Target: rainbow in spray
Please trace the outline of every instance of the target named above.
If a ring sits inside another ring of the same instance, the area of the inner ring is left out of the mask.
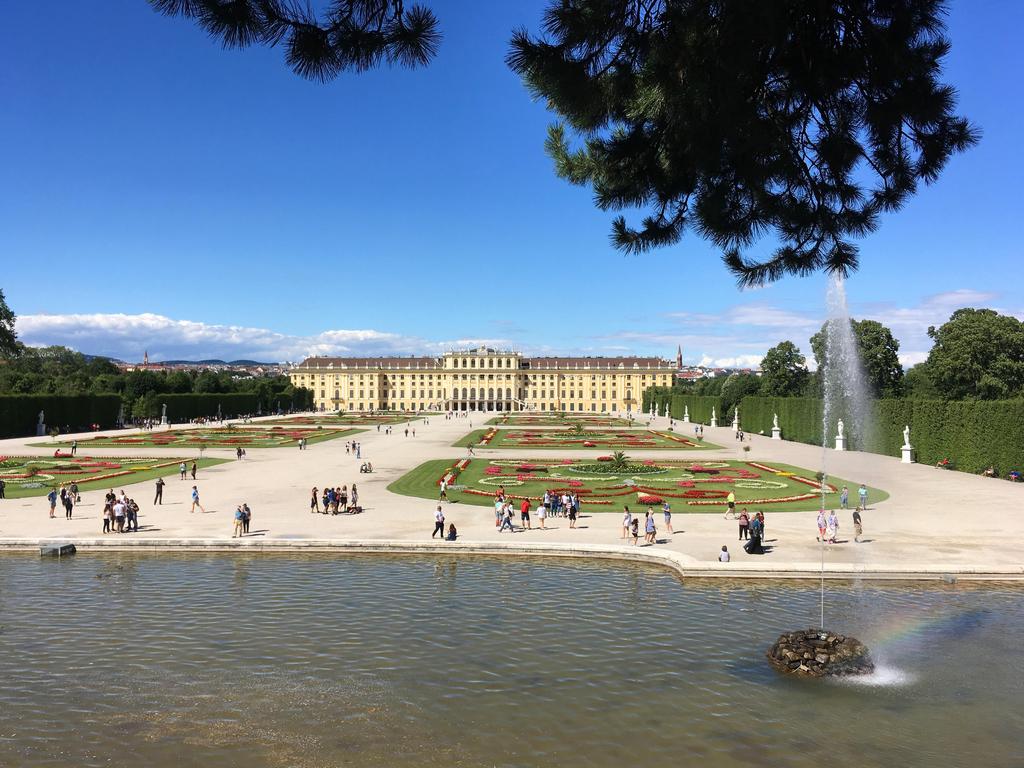
[[[881,650],[924,640],[932,642],[953,638],[959,638],[977,629],[987,622],[990,611],[978,609],[966,609],[958,611],[919,616],[894,615],[876,631],[872,633],[872,649]]]

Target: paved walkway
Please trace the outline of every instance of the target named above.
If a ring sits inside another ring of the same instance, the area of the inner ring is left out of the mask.
[[[478,413],[472,418],[413,420],[417,437],[404,437],[404,424],[395,425],[390,436],[372,429],[357,435],[316,444],[303,451],[289,448],[250,449],[247,460],[235,462],[233,450],[207,449],[206,455],[233,460],[201,471],[197,481],[207,513],[189,513],[191,481],[168,477],[162,506],[154,507],[152,482],[124,487],[141,506],[139,534],[100,536],[103,491],[86,491],[72,521],[50,518],[44,497],[0,501],[0,546],[35,544],[56,539],[121,545],[131,542],[231,544],[232,516],[237,503],[248,502],[253,511],[251,533],[244,545],[296,543],[323,546],[376,542],[407,546],[430,541],[435,503],[393,494],[385,486],[429,458],[461,458],[465,451],[450,444],[487,419]],[[890,498],[864,513],[864,543],[854,544],[849,512],[841,516],[840,539],[849,540],[823,549],[816,541],[815,512],[765,512],[769,555],[748,557],[739,546],[736,523],[717,513],[674,514],[675,535],[667,536],[658,517],[660,543],[644,551],[670,551],[674,560],[719,570],[814,571],[824,558],[826,568],[842,572],[935,573],[985,572],[1024,575],[1023,559],[1012,547],[1024,486],[920,465],[902,465],[898,459],[862,453],[828,451],[828,472],[889,491]],[[612,553],[622,549],[619,511],[584,514],[575,531],[562,519],[549,520],[549,530],[497,534],[489,507],[446,504],[447,521],[456,523],[464,547],[526,545],[547,550],[602,549]],[[821,465],[821,448],[751,435],[751,452],[744,455],[730,428],[705,428],[705,439],[724,448],[700,453],[701,458],[785,462],[813,470]],[[310,488],[357,483],[364,514],[329,516],[309,514]],[[181,448],[91,449],[78,447],[94,456],[181,455]],[[0,441],[0,455],[51,455],[53,450],[27,447],[39,437]],[[569,452],[477,449],[478,457],[565,457]],[[345,453],[346,438],[362,442],[362,459],[374,463],[373,475],[359,475],[360,460]],[[634,458],[692,457],[694,452],[632,451]],[[723,544],[728,546],[735,562],[719,567],[716,559]],[[668,420],[659,416],[653,426],[664,429]],[[688,424],[676,428],[687,435]]]

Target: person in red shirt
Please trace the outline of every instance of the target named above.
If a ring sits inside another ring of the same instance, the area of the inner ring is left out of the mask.
[[[528,499],[524,498],[520,506],[522,523],[524,528],[529,529],[531,528],[530,521],[530,503]]]

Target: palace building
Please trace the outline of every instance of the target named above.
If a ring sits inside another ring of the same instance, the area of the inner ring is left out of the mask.
[[[670,386],[677,368],[670,361],[652,357],[524,357],[521,353],[484,348],[449,352],[440,357],[389,357],[367,358],[311,357],[288,371],[294,386],[312,389],[317,410],[364,411],[546,411],[577,413],[635,413],[640,410],[642,394],[649,386]]]

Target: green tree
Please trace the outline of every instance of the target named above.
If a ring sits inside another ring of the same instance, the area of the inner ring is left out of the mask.
[[[196,377],[194,385],[194,391],[198,393],[220,393],[226,391],[223,387],[221,379],[215,371],[204,370]]]
[[[385,63],[413,67],[426,64],[435,56],[441,38],[436,18],[429,9],[416,5],[406,8],[403,0],[334,0],[318,18],[311,5],[287,0],[149,0],[151,6],[160,13],[192,19],[213,38],[227,48],[243,48],[255,45],[272,47],[284,42],[286,63],[299,76],[322,82],[330,80],[347,70],[361,72]]]
[[[810,375],[806,363],[806,358],[792,342],[787,340],[768,350],[761,363],[762,376],[761,381],[761,395],[781,397],[805,395]]]
[[[930,327],[927,332],[934,342],[927,361],[928,370],[938,390],[950,399],[997,399],[1024,395],[1024,323],[1011,316],[1002,315],[991,309],[974,309],[966,308],[955,311],[947,322],[938,328]]]
[[[132,417],[137,419],[154,418],[158,416],[160,411],[160,405],[157,393],[150,391],[135,399],[132,404],[131,413]]]
[[[903,370],[898,356],[899,344],[889,328],[874,320],[851,320],[851,325],[857,344],[866,384],[869,388],[872,398],[901,396],[903,389]],[[824,367],[826,347],[826,322],[821,330],[812,336],[810,342],[820,375]]]
[[[905,372],[904,381],[904,396],[909,398],[924,399],[944,399],[943,395],[936,386],[927,363],[920,363],[910,368]]]
[[[17,339],[15,328],[16,316],[8,306],[2,289],[0,289],[0,358],[9,358],[18,355],[21,350],[21,346]]]
[[[637,229],[620,216],[614,220],[612,241],[630,254],[677,243],[689,227],[716,245],[741,284],[751,285],[821,270],[847,275],[858,266],[858,248],[850,241],[876,229],[881,214],[897,210],[915,193],[918,183],[935,181],[951,156],[978,141],[978,130],[955,112],[955,89],[940,81],[942,60],[949,51],[942,0],[845,0],[839,3],[813,0],[552,0],[545,14],[543,38],[516,31],[507,61],[535,97],[544,101],[561,119],[549,129],[547,148],[558,175],[572,183],[592,186],[596,205],[604,211],[639,207],[649,211]],[[762,237],[780,244],[766,261],[751,261],[743,251]]]
[[[17,334],[14,330],[14,323],[17,318],[8,306],[3,294],[3,289],[0,289],[0,357],[14,357],[22,351],[22,346],[17,339]]]
[[[761,380],[756,374],[734,373],[724,379],[720,391],[722,410],[718,415],[720,420],[726,420],[727,415],[730,421],[734,406],[738,406],[744,397],[760,394]]]

